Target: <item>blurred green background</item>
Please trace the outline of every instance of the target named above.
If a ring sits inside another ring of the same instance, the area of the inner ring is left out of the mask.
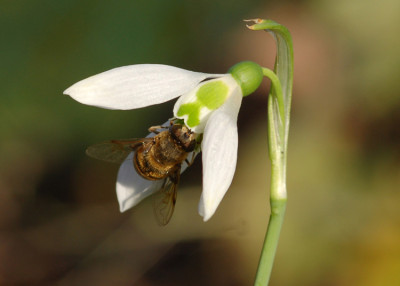
[[[119,66],[142,63],[160,63],[208,73],[222,73],[241,60],[252,60],[266,67],[273,67],[275,47],[270,34],[246,30],[243,18],[269,18],[287,26],[292,33],[295,51],[295,75],[288,162],[288,208],[270,285],[342,285],[400,285],[400,80],[400,39],[400,2],[395,0],[280,1],[164,0],[129,1],[61,0],[2,0],[0,6],[0,81],[0,285],[252,285],[268,219],[269,160],[267,154],[267,79],[254,95],[245,98],[239,117],[239,155],[237,171],[232,185],[213,218],[205,224],[196,212],[201,190],[201,159],[183,175],[174,216],[167,227],[158,227],[153,217],[151,198],[123,214],[119,213],[115,193],[116,166],[86,158],[84,150],[88,145],[108,139],[145,137],[148,127],[163,122],[172,115],[173,102],[133,111],[112,111],[81,105],[62,93],[67,87],[86,77]]]

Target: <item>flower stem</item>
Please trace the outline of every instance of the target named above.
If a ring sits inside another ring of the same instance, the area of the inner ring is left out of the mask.
[[[286,204],[286,200],[281,200],[279,201],[271,202],[271,213],[263,247],[262,250],[257,273],[255,282],[254,286],[263,286],[268,285],[275,256],[276,251],[283,222],[285,212]]]
[[[279,102],[279,99],[276,100],[272,90],[269,97],[268,114],[268,128],[269,126],[268,135],[270,144],[269,146],[269,150],[271,161],[271,184],[270,203],[271,211],[267,231],[264,242],[255,281],[255,286],[264,286],[268,285],[279,240],[280,232],[282,227],[286,206],[287,197],[286,186],[286,152],[280,151],[281,149],[282,141],[278,139],[282,136],[282,132],[279,132],[278,124],[276,123],[277,119],[274,110],[274,102]],[[279,88],[272,88],[276,91]],[[274,82],[271,78],[272,84],[274,84]]]
[[[269,282],[273,264],[285,213],[287,197],[286,184],[286,172],[287,148],[292,90],[293,76],[293,48],[291,36],[287,28],[271,20],[255,19],[253,25],[248,25],[248,28],[254,30],[265,30],[271,33],[275,38],[277,45],[277,53],[274,71],[263,68],[263,75],[269,78],[272,83],[268,101],[268,127],[269,153],[271,161],[271,186],[270,199],[271,213],[258,268],[255,283],[256,286],[266,286]]]

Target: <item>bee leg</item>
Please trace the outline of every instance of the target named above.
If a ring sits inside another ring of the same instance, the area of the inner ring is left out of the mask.
[[[176,169],[169,177],[169,179],[172,183],[177,185],[179,183],[180,179],[180,168],[181,170],[180,164]]]
[[[148,129],[148,131],[153,133],[158,134],[160,133],[159,129],[167,129],[170,127],[164,126],[159,125],[157,126],[153,126]]]
[[[195,157],[195,152],[192,152],[192,157],[190,161],[190,163],[186,158],[185,161],[188,166],[188,167],[192,165],[194,161]]]

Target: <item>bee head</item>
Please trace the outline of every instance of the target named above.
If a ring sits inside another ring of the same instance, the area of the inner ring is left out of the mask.
[[[169,129],[171,134],[173,138],[186,152],[190,152],[194,150],[196,146],[196,134],[189,129],[189,128],[184,125],[178,124],[172,124]]]

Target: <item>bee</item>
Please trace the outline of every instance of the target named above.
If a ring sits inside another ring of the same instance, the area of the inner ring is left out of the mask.
[[[157,220],[160,225],[166,225],[171,219],[175,206],[177,195],[177,187],[180,181],[181,167],[184,161],[190,166],[193,162],[197,145],[197,134],[193,132],[181,122],[170,120],[170,126],[154,126],[149,128],[149,132],[155,133],[155,137],[142,138],[123,140],[113,140],[93,145],[87,148],[86,154],[94,158],[114,163],[123,163],[131,152],[135,152],[133,158],[133,162],[136,172],[145,179],[153,181],[158,180],[163,180],[159,194],[154,194],[154,212]],[[192,159],[190,163],[188,160],[188,155],[192,152]],[[165,129],[164,131],[158,131]]]

